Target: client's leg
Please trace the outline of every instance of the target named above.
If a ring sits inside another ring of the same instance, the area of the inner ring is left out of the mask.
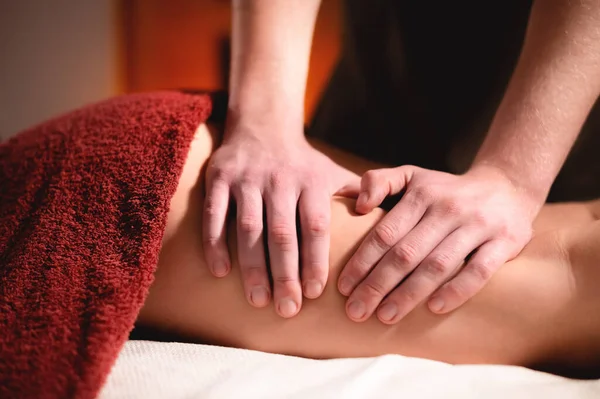
[[[173,198],[156,278],[137,322],[180,334],[190,340],[318,358],[366,356],[393,353],[429,358],[456,363],[495,363],[527,365],[550,362],[582,361],[588,353],[596,360],[600,351],[600,291],[593,289],[600,276],[600,270],[593,262],[600,259],[600,252],[592,250],[594,240],[600,241],[600,228],[585,204],[570,204],[545,208],[537,223],[538,234],[518,258],[504,266],[481,293],[455,312],[442,316],[432,314],[422,305],[395,326],[386,326],[373,318],[363,323],[351,322],[344,313],[344,299],[333,284],[350,254],[369,230],[383,215],[380,209],[362,217],[352,213],[351,201],[338,199],[332,202],[332,235],[329,284],[321,298],[305,301],[299,315],[289,320],[277,316],[272,306],[262,309],[252,308],[246,301],[235,259],[231,275],[222,279],[213,278],[204,263],[202,251],[201,222],[202,199],[201,186],[201,169],[212,149],[213,141],[206,127],[201,127],[191,149],[177,192]],[[567,225],[582,225],[573,229],[556,230]],[[561,219],[560,213],[569,215]]]

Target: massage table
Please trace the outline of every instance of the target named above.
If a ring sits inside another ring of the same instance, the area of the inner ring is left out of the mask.
[[[311,399],[328,398],[489,398],[595,399],[600,398],[600,380],[573,380],[514,366],[470,365],[455,366],[440,362],[394,355],[366,358],[319,360],[272,354],[249,350],[194,344],[132,340],[127,342],[100,394],[101,399],[150,398],[219,398],[270,398]]]

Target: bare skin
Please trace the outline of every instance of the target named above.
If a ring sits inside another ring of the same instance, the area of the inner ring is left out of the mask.
[[[484,141],[468,171],[460,176],[405,166],[386,176],[388,184],[378,184],[378,172],[363,180],[363,193],[370,193],[368,199],[357,201],[357,211],[365,212],[377,205],[375,192],[390,186],[406,190],[406,195],[372,232],[349,261],[339,280],[340,292],[350,294],[347,309],[350,318],[359,321],[375,313],[383,323],[396,323],[418,303],[429,296],[429,308],[438,314],[454,310],[480,290],[497,269],[520,252],[532,236],[532,225],[590,110],[600,93],[600,32],[597,28],[600,21],[600,3],[593,1],[548,0],[534,2],[520,58]],[[459,265],[464,256],[476,250],[475,254],[456,276],[448,281],[448,274]],[[427,279],[430,269],[436,270],[437,279]],[[397,286],[413,270],[414,274]]]
[[[390,178],[391,184],[406,186],[406,195],[366,238],[337,281],[340,292],[348,296],[348,316],[359,323],[375,313],[383,323],[396,323],[426,297],[430,297],[430,310],[441,314],[455,310],[482,288],[501,265],[518,254],[531,238],[532,223],[543,204],[549,190],[600,91],[600,3],[595,0],[551,0],[534,2],[521,55],[485,140],[468,172],[460,176],[429,170],[412,173],[404,169]],[[229,109],[223,144],[216,152],[207,171],[207,193],[204,249],[208,267],[216,276],[224,276],[232,268],[226,244],[225,214],[230,201],[236,202],[239,219],[246,221],[247,228],[232,225],[239,237],[245,292],[262,288],[268,292],[258,300],[246,297],[253,306],[265,306],[272,298],[281,317],[292,317],[299,312],[304,298],[318,298],[328,275],[330,196],[346,184],[345,177],[333,164],[324,162],[303,137],[303,104],[313,28],[321,0],[239,0],[233,2],[232,43]],[[265,255],[277,261],[272,271],[282,283],[268,287]],[[448,274],[473,250],[479,251],[455,278],[447,281]],[[357,212],[367,212],[378,204],[367,200],[357,202]],[[427,268],[441,269],[437,281],[427,281]],[[260,223],[263,207],[271,216],[266,226]],[[365,193],[374,190],[374,179],[367,179]],[[255,243],[265,236],[268,242],[267,251]],[[444,210],[460,202],[451,218]],[[295,236],[296,223],[300,225],[301,244]],[[272,180],[285,182],[274,191]],[[407,293],[418,291],[407,303]],[[399,284],[414,269],[412,277]],[[398,136],[406,132],[389,132]]]
[[[214,139],[206,126],[200,126],[190,151],[177,191],[172,200],[155,281],[137,323],[173,333],[194,341],[316,358],[371,356],[390,353],[427,358],[454,363],[490,363],[532,366],[554,364],[583,368],[600,365],[600,292],[597,288],[600,277],[600,251],[596,248],[600,238],[600,202],[551,205],[545,206],[536,220],[534,238],[517,258],[505,264],[480,293],[454,312],[444,315],[433,314],[423,302],[399,323],[389,326],[383,324],[373,317],[361,323],[350,321],[344,313],[345,299],[337,290],[335,282],[344,264],[368,232],[385,214],[379,208],[366,215],[355,215],[353,200],[335,198],[331,205],[332,218],[329,281],[321,298],[307,301],[298,316],[287,320],[279,317],[273,306],[260,309],[250,306],[244,294],[236,253],[232,254],[232,276],[216,280],[206,266],[202,249],[203,168],[214,147]],[[341,164],[348,162],[354,172],[361,172],[360,161],[331,150],[332,159]],[[237,247],[235,230],[230,230],[229,241],[233,249]],[[327,147],[320,148],[328,154]]]

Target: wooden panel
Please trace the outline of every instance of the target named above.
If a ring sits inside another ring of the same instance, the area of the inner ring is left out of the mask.
[[[230,31],[230,2],[222,0],[122,0],[125,52],[125,86],[127,91],[142,91],[171,88],[193,88],[213,90],[226,88],[227,83]],[[306,107],[307,120],[309,119],[324,87],[328,80],[339,53],[340,37],[340,0],[323,0],[315,31],[307,90]]]

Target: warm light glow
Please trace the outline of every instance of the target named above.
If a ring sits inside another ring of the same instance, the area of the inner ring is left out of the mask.
[[[123,9],[124,35],[123,39],[126,44],[126,91],[140,91],[175,88],[193,88],[209,90],[225,89],[226,84],[228,49],[228,44],[230,33],[230,1],[174,0],[170,1],[156,0],[122,0]],[[340,0],[324,0],[319,15],[315,30],[305,104],[307,122],[312,117],[315,107],[328,80],[339,53],[340,31]]]

